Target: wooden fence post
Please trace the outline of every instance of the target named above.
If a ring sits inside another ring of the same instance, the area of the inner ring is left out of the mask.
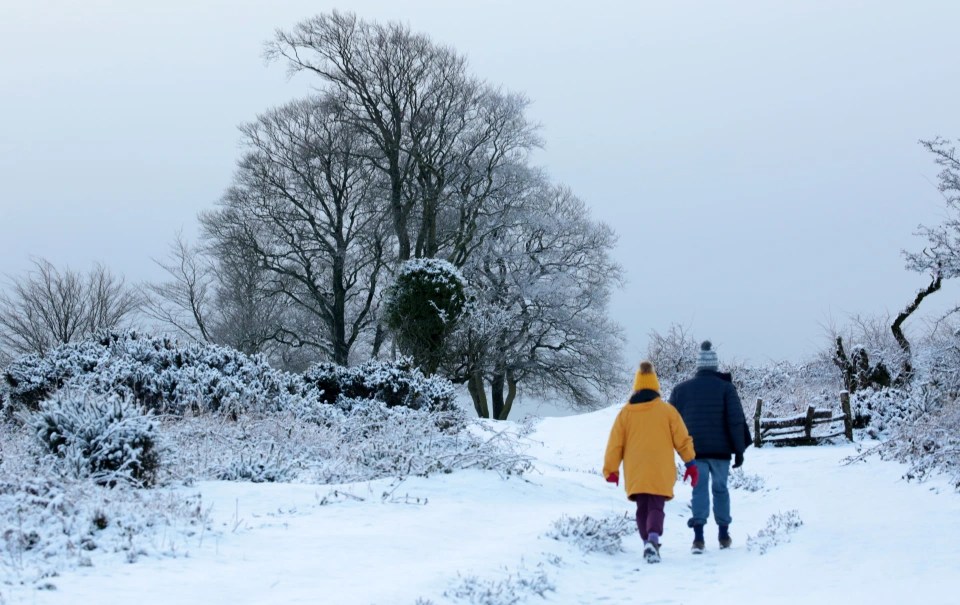
[[[761,413],[763,401],[761,397],[757,399],[754,421],[755,428],[754,431],[754,443],[755,447],[760,448],[762,444],[761,431]]]
[[[815,413],[815,407],[811,405],[808,408],[805,421],[805,435],[807,439],[812,438],[812,432],[813,424]]]
[[[845,436],[849,441],[853,441],[853,426],[849,392],[847,391],[841,391],[840,396],[841,406],[844,416],[844,430]]]

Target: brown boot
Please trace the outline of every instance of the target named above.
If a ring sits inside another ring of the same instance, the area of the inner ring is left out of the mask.
[[[691,551],[692,554],[702,554],[705,548],[705,544],[703,540],[695,539],[692,544]]]

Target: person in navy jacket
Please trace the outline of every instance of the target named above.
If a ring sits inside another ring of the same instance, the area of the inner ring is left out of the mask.
[[[719,527],[718,538],[721,549],[729,548],[732,543],[729,532],[731,522],[729,489],[727,485],[731,456],[734,460],[733,469],[743,465],[743,453],[747,446],[745,417],[738,393],[728,374],[718,372],[718,358],[710,341],[703,341],[697,359],[697,370],[694,377],[676,385],[668,400],[677,408],[693,439],[700,480],[692,492],[692,515],[687,524],[694,530],[693,554],[701,554],[705,547],[703,531],[710,514],[710,500],[712,494],[714,519]]]

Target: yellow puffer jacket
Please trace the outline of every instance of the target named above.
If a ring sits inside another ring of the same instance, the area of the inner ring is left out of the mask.
[[[673,487],[676,481],[675,450],[685,463],[696,458],[693,442],[680,415],[673,406],[658,397],[650,401],[639,403],[629,403],[622,408],[615,421],[611,430],[606,450],[603,471],[604,478],[615,472],[619,473],[622,461],[624,473],[620,475],[628,495],[643,493],[665,496],[669,499],[674,497]]]

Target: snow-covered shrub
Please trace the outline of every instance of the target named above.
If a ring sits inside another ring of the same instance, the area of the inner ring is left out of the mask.
[[[76,478],[91,477],[99,484],[113,486],[122,481],[148,487],[154,482],[160,462],[157,441],[157,431],[153,419],[129,398],[115,395],[101,395],[62,390],[51,398],[40,402],[38,411],[29,415],[27,419],[36,436],[47,451],[60,459],[62,468]]]
[[[741,489],[750,492],[762,491],[765,487],[765,481],[762,476],[745,473],[741,467],[736,469],[731,469],[728,479],[728,486],[732,489]]]
[[[319,400],[326,403],[336,403],[347,407],[356,401],[375,399],[383,402],[389,407],[401,406],[410,408],[446,412],[456,409],[456,390],[448,380],[438,377],[427,377],[414,366],[412,358],[404,357],[390,361],[372,360],[358,366],[346,367],[327,362],[315,364],[305,372],[303,378],[308,387],[315,389]]]
[[[418,258],[407,261],[400,267],[394,282],[388,290],[384,310],[384,323],[395,334],[397,343],[401,351],[412,356],[418,365],[432,373],[441,363],[446,339],[453,331],[465,307],[467,282],[458,269],[448,261],[432,258]]]
[[[271,451],[268,455],[258,454],[246,455],[242,454],[222,468],[216,475],[217,479],[232,481],[248,481],[256,483],[269,482],[283,482],[292,479],[296,473],[290,464],[281,459]]]
[[[573,543],[584,553],[600,552],[608,554],[615,554],[622,551],[622,538],[636,530],[635,521],[624,515],[614,515],[599,519],[585,515],[580,517],[570,517],[564,516],[554,522],[552,527],[545,535],[550,538]]]
[[[790,535],[798,529],[803,523],[800,518],[797,510],[789,510],[789,511],[772,515],[764,528],[759,531],[756,536],[748,536],[746,542],[747,550],[755,551],[762,555],[766,553],[769,549],[776,545],[790,540]]]
[[[934,475],[942,473],[947,477],[956,490],[960,490],[960,403],[953,401],[945,404],[938,410],[920,415],[912,421],[899,424],[890,432],[888,437],[875,448],[858,457],[858,459],[877,452],[885,459],[890,459],[907,464],[908,468],[904,475],[907,480],[922,481]]]
[[[903,423],[911,421],[917,417],[919,411],[915,403],[915,396],[910,389],[888,388],[877,389],[869,388],[852,393],[850,399],[854,428],[865,429],[873,438],[885,435],[891,430]]]
[[[437,422],[437,413],[401,407],[389,408],[380,401],[354,401],[340,428],[341,460],[376,476],[416,475],[423,476],[438,472],[447,473],[457,469],[476,468],[499,471],[504,474],[521,474],[529,469],[530,459],[516,452],[513,438],[500,432],[489,436],[480,433],[479,425],[474,425],[478,431],[465,430],[466,423],[461,410],[446,412],[443,422]]]
[[[447,420],[437,423],[438,413],[397,406],[392,408],[376,400],[353,401],[348,409],[323,404],[309,407],[307,419],[290,411],[245,415],[235,422],[223,420],[216,416],[187,417],[164,425],[166,460],[160,482],[186,482],[217,478],[252,480],[259,464],[264,464],[264,473],[277,474],[279,480],[306,481],[320,484],[353,482],[389,477],[446,473],[468,468],[494,470],[504,475],[522,474],[530,469],[531,459],[519,451],[522,444],[511,434],[467,421],[461,409],[438,416]]]
[[[758,398],[763,400],[762,417],[785,417],[804,412],[811,404],[817,408],[839,409],[840,403],[839,396],[842,386],[837,369],[827,361],[819,359],[805,363],[775,362],[759,365],[733,363],[725,369],[731,373],[733,382],[737,388],[745,414],[751,426]]]
[[[101,560],[120,558],[131,563],[144,555],[180,556],[189,554],[189,544],[210,528],[209,510],[203,507],[200,496],[169,493],[155,490],[140,490],[122,486],[106,488],[87,481],[75,481],[56,477],[36,467],[34,476],[28,477],[0,473],[0,525],[5,528],[0,537],[0,583],[48,581],[65,569],[92,566]]]
[[[181,414],[188,410],[241,412],[245,410],[283,407],[301,389],[302,383],[297,376],[275,370],[260,356],[249,356],[227,347],[196,343],[179,343],[168,338],[151,337],[131,332],[123,334],[108,333],[91,340],[66,344],[51,350],[46,356],[29,355],[18,358],[9,365],[3,375],[10,404],[18,409],[36,409],[40,402],[62,388],[105,394],[112,393],[128,395],[147,408],[158,412]]]
[[[456,585],[445,592],[443,596],[474,605],[513,605],[527,600],[530,596],[535,595],[545,598],[547,592],[557,590],[547,575],[541,563],[536,569],[530,570],[522,566],[510,571],[506,571],[506,576],[500,579],[483,579],[473,575],[460,577]]]

